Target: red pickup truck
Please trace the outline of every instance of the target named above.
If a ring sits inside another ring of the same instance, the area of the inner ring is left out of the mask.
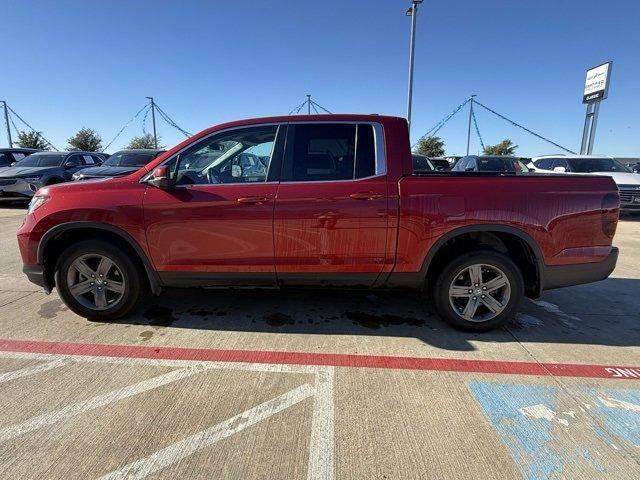
[[[49,293],[54,286],[70,309],[83,317],[110,320],[126,315],[149,293],[160,294],[162,287],[329,287],[377,289],[409,288],[427,292],[440,316],[457,327],[478,331],[494,328],[514,315],[523,296],[538,297],[542,290],[605,279],[614,269],[618,252],[612,243],[618,220],[619,200],[616,186],[610,177],[473,172],[444,172],[414,173],[406,119],[374,115],[315,115],[262,118],[226,123],[200,132],[129,176],[56,185],[38,190],[17,235],[26,275]]]

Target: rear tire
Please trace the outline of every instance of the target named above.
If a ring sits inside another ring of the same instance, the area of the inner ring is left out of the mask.
[[[432,296],[437,313],[446,321],[456,328],[467,331],[482,332],[494,329],[504,324],[514,316],[524,296],[524,280],[518,267],[505,255],[491,251],[474,251],[457,258],[446,265],[438,276],[434,285]]]
[[[148,296],[148,287],[145,275],[140,266],[133,261],[128,253],[119,248],[101,240],[86,240],[70,245],[61,253],[56,268],[55,279],[59,294],[66,305],[75,313],[86,318],[96,320],[115,320],[128,314]]]

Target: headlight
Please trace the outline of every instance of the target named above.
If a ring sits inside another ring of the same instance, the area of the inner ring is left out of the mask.
[[[37,176],[39,177],[32,177],[24,178],[23,180],[27,182],[38,182],[43,177]]]
[[[49,195],[36,195],[34,196],[33,196],[29,204],[27,215],[31,214],[34,212],[49,199]]]

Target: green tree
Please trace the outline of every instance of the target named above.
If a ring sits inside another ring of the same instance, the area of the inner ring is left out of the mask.
[[[489,145],[485,147],[483,153],[486,155],[514,155],[518,145],[514,145],[512,141],[508,139],[506,139],[495,145]]]
[[[415,154],[424,155],[430,157],[437,157],[445,155],[444,145],[444,141],[439,137],[429,137],[424,137],[419,140],[417,146],[414,151]]]
[[[94,130],[89,128],[84,127],[75,134],[75,135],[68,139],[69,146],[66,150],[77,150],[94,152],[101,151],[102,147],[102,139],[98,133]]]
[[[18,138],[14,145],[23,148],[30,148],[44,150],[49,150],[49,145],[42,135],[42,132],[36,131],[29,132],[21,131],[18,134]]]
[[[129,143],[126,148],[133,149],[154,149],[155,147],[154,138],[152,134],[148,133],[138,137],[133,137]],[[157,137],[158,143],[158,148],[165,148],[160,143],[161,137],[159,136]]]

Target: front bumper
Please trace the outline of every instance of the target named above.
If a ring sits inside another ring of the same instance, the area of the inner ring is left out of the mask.
[[[0,198],[13,198],[20,199],[31,198],[38,189],[42,186],[41,182],[28,182],[24,179],[18,178],[16,179],[0,179]],[[5,182],[14,180],[14,182],[9,184],[4,184]]]
[[[46,293],[50,293],[52,291],[52,287],[49,283],[45,274],[43,266],[39,265],[23,265],[23,271],[26,275],[29,281],[43,288]]]
[[[606,279],[613,271],[616,265],[619,251],[617,247],[612,247],[610,253],[605,260],[599,262],[576,264],[552,266],[545,266],[543,269],[543,290],[547,290],[552,289],[575,285],[590,283]]]
[[[640,211],[640,189],[635,189],[623,188],[619,190],[620,200],[620,207],[621,211]]]

